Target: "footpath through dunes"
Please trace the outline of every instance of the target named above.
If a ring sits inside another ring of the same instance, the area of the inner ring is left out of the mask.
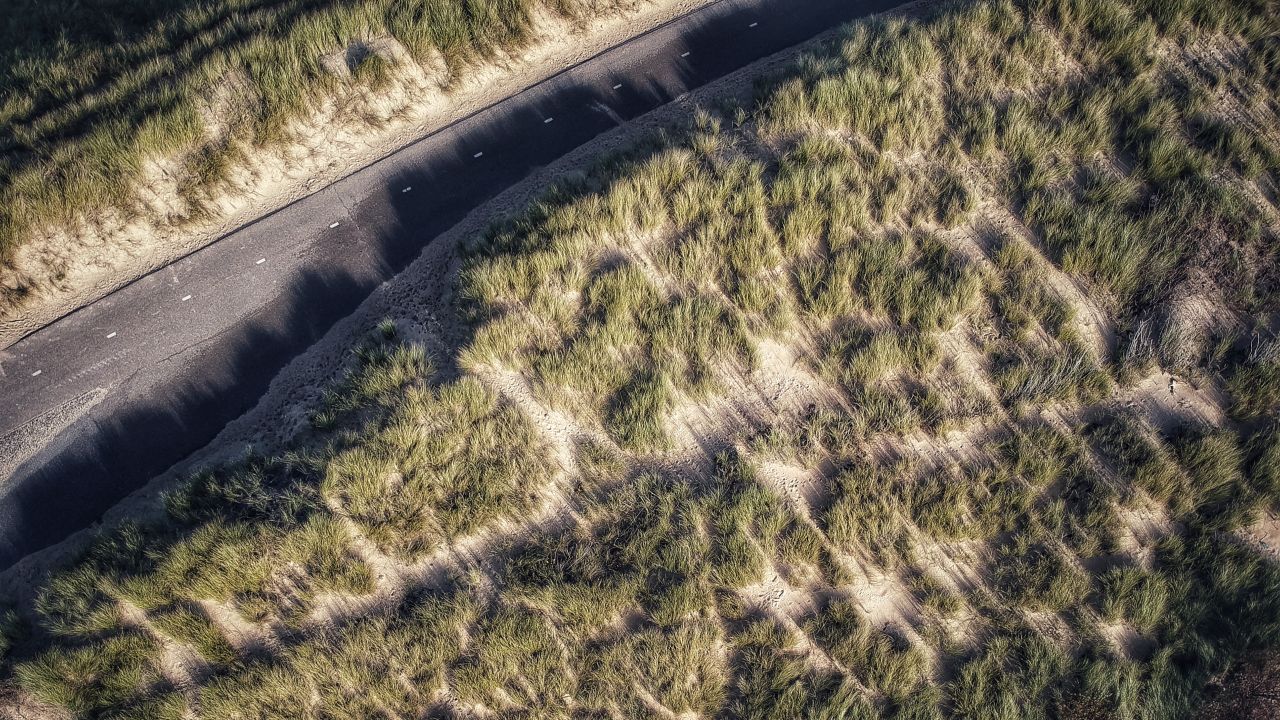
[[[1271,546],[1280,499],[1280,342],[1277,338],[1276,150],[1267,139],[1217,143],[1239,121],[1217,115],[1228,101],[1250,105],[1280,84],[1273,38],[1279,16],[1248,3],[1162,4],[1052,0],[938,6],[915,15],[855,22],[761,83],[751,101],[705,102],[680,124],[576,174],[486,231],[474,217],[376,295],[307,375],[272,389],[263,423],[306,423],[293,437],[264,432],[261,450],[179,480],[151,518],[111,529],[48,575],[3,619],[11,715],[169,718],[506,716],[763,718],[1216,717],[1266,708],[1268,667],[1280,642],[1280,569]],[[1177,76],[1177,59],[1210,46],[1231,60],[1201,78]]]
[[[619,47],[472,116],[120,290],[13,345],[0,358],[0,447],[6,448],[8,479],[0,488],[0,562],[5,566],[94,522],[107,508],[176,462],[208,443],[226,424],[254,405],[278,370],[358,306],[373,289],[403,269],[435,238],[506,188],[597,135],[629,122],[712,80],[856,16],[885,8],[873,2],[751,0],[720,3]]]

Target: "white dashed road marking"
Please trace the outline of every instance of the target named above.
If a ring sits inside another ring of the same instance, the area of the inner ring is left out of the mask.
[[[691,53],[687,51],[683,53],[682,53],[680,57],[684,58],[689,56]]]
[[[38,376],[42,374],[42,370],[38,370],[34,372],[33,372],[31,376],[34,377]]]
[[[758,26],[760,24],[757,22],[753,22],[747,27],[752,28],[754,28]]]
[[[620,89],[624,86],[621,84],[617,84],[613,86],[613,89],[616,90]]]
[[[340,222],[334,222],[328,227],[331,229],[338,227],[339,223]]]
[[[554,118],[549,117],[543,120],[544,124],[547,124],[553,122]]]
[[[483,151],[479,152],[478,152],[473,155],[473,158],[479,158],[483,156]]]
[[[190,300],[192,297],[192,295],[187,295],[181,298],[182,303],[183,302]]]
[[[406,193],[410,191],[411,191],[412,187],[410,186],[405,186],[401,191],[402,193]]]
[[[108,339],[114,338],[117,334],[116,332],[111,332],[105,337]]]
[[[258,265],[265,263],[266,259],[267,258],[261,258],[254,263]]]

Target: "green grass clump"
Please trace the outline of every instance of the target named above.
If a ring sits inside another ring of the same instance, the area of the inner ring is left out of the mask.
[[[1003,237],[994,255],[994,262],[1007,279],[996,295],[996,311],[1003,320],[1013,326],[1015,338],[1024,339],[1037,325],[1053,336],[1058,336],[1069,317],[1069,312],[1061,299],[1048,288],[1048,270],[1027,245],[1011,237]]]
[[[146,610],[165,608],[176,600],[193,602],[205,599],[232,602],[245,614],[255,620],[282,609],[275,604],[284,600],[288,616],[297,619],[305,615],[310,599],[324,590],[366,593],[373,589],[370,569],[350,554],[350,536],[329,517],[316,516],[287,532],[261,524],[213,522],[202,525],[189,535],[166,542],[158,542],[149,552],[158,558],[145,572],[135,572],[117,582],[117,595]],[[276,588],[284,566],[294,575],[282,597]]]
[[[1156,627],[1166,642],[1149,663],[1151,689],[1142,691],[1142,704],[1172,716],[1184,716],[1194,708],[1207,683],[1220,676],[1243,653],[1275,645],[1280,636],[1277,591],[1280,587],[1280,574],[1273,565],[1231,537],[1222,534],[1194,532],[1185,537],[1173,536],[1161,542],[1155,558],[1169,588],[1166,614]]]
[[[1146,571],[1132,567],[1120,567],[1109,570],[1100,577],[1102,613],[1111,622],[1122,620],[1131,623],[1139,632],[1150,633],[1164,618],[1168,602],[1169,591],[1168,584],[1161,574]]]
[[[45,627],[58,635],[87,637],[120,629],[122,621],[117,601],[121,583],[126,581],[131,572],[145,572],[154,566],[147,556],[149,529],[127,524],[96,539],[79,560],[67,568],[52,575],[39,594],[35,606]]]
[[[904,500],[912,520],[923,533],[935,539],[988,538],[1001,531],[1012,516],[1008,511],[1015,509],[1008,506],[1023,504],[1023,492],[1016,482],[1004,472],[990,468],[969,467],[951,471],[925,472],[917,480]]]
[[[124,632],[74,648],[54,648],[43,653],[33,660],[19,664],[14,670],[18,681],[24,689],[42,700],[82,716],[99,717],[116,708],[127,708],[142,701],[154,683],[161,682],[157,662],[160,650],[154,640],[135,632]]]
[[[211,680],[200,692],[201,716],[238,719],[279,716],[310,718],[339,717],[366,717],[388,712],[410,714],[431,703],[434,690],[445,683],[447,668],[462,656],[462,631],[476,621],[477,607],[472,599],[462,594],[426,594],[411,597],[387,614],[376,612],[287,648],[280,656],[252,662]]]
[[[229,642],[218,626],[199,610],[189,607],[177,607],[150,613],[149,619],[157,629],[176,640],[192,647],[207,661],[212,664],[229,664],[239,659],[239,653]]]
[[[823,316],[866,310],[902,326],[925,332],[950,329],[967,312],[974,308],[980,296],[981,282],[977,273],[959,256],[933,236],[891,233],[850,243],[832,256],[797,268],[796,283],[801,305]]]
[[[1088,436],[1102,454],[1113,466],[1118,476],[1140,488],[1160,503],[1171,503],[1176,508],[1186,509],[1190,497],[1186,492],[1187,479],[1170,455],[1149,438],[1140,422],[1136,418],[1126,415],[1121,415],[1088,429]]]
[[[834,543],[850,552],[864,547],[873,553],[879,562],[892,567],[911,553],[909,539],[893,492],[896,476],[906,469],[882,471],[864,466],[849,468],[836,478],[832,502],[823,513],[821,521],[822,527]]]
[[[409,387],[394,411],[356,444],[336,455],[327,465],[320,491],[385,551],[413,558],[432,551],[441,543],[472,532],[499,517],[531,508],[535,490],[551,477],[551,469],[542,450],[542,442],[524,417],[473,379],[464,380],[435,388],[420,384]]]
[[[0,662],[4,662],[7,658],[11,649],[15,643],[21,640],[28,630],[27,626],[13,608],[4,608],[0,613]]]
[[[1205,434],[1189,434],[1177,442],[1177,453],[1188,475],[1189,513],[1194,513],[1198,521],[1208,524],[1233,527],[1250,522],[1256,512],[1259,499],[1246,482],[1244,475],[1244,450],[1235,434],[1227,431],[1218,431]]]
[[[547,537],[519,549],[512,558],[509,580],[514,594],[540,607],[567,627],[584,633],[599,629],[630,613],[641,613],[649,623],[662,627],[676,627],[701,613],[713,603],[713,593],[747,585],[759,578],[767,557],[794,556],[802,528],[815,532],[782,507],[776,497],[759,485],[744,460],[727,455],[721,457],[709,487],[700,492],[673,477],[644,474],[619,488],[589,500],[586,525]],[[802,549],[815,565],[821,556],[822,538],[808,535]]]
[[[1076,345],[1062,348],[1056,351],[1019,349],[1011,354],[998,357],[994,378],[1006,402],[1018,407],[1026,407],[1055,401],[1088,403],[1103,398],[1112,387],[1112,382],[1089,349]]]
[[[1228,388],[1233,399],[1232,414],[1243,419],[1256,419],[1275,416],[1280,405],[1280,359],[1270,359],[1246,365],[1232,374],[1228,382]]]
[[[214,522],[199,528],[193,534],[174,543],[149,572],[133,575],[122,583],[122,593],[140,607],[147,609],[162,607],[173,597],[195,600],[206,598],[224,600],[262,588],[266,585],[273,569],[272,558],[263,551],[265,545],[276,539],[273,533],[260,534],[255,526],[246,524]]]
[[[1076,605],[1088,594],[1089,577],[1058,549],[1048,545],[1030,542],[1026,536],[1015,536],[1012,542],[1000,548],[994,571],[994,583],[1012,605],[1044,612],[1059,612]]]
[[[859,328],[848,328],[830,338],[823,352],[824,356],[832,359],[832,368],[829,373],[842,383],[852,387],[881,380],[887,376],[901,372],[916,376],[929,372],[940,362],[940,350],[934,338],[910,330],[883,332],[874,332]]]
[[[412,385],[421,383],[434,373],[434,365],[422,347],[415,344],[396,342],[394,334],[389,337],[380,322],[378,332],[381,337],[377,342],[360,344],[354,349],[355,363],[335,386],[325,390],[323,406],[311,416],[312,425],[321,430],[331,430],[343,419],[360,421],[359,411],[367,410],[371,404],[384,409],[396,407],[405,389]]]
[[[1016,628],[984,640],[981,650],[962,660],[955,678],[947,685],[946,695],[953,705],[956,718],[990,718],[994,720],[1052,716],[1046,711],[1052,707],[1056,691],[1070,675],[1072,660],[1064,649],[1029,628]]]
[[[1280,431],[1272,428],[1256,433],[1249,443],[1251,454],[1251,463],[1247,476],[1252,488],[1264,502],[1269,502],[1273,508],[1280,503]]]
[[[918,390],[912,394],[912,400],[924,426],[938,435],[972,426],[974,422],[989,419],[994,412],[996,406],[989,396],[952,362],[944,360],[941,370],[926,379],[922,393]]]
[[[889,631],[871,628],[855,602],[849,601],[834,601],[807,623],[806,630],[833,658],[851,671],[864,685],[899,702],[918,692],[928,670],[928,665],[924,655],[907,639]]]
[[[291,124],[333,98],[350,106],[368,90],[376,91],[402,69],[402,58],[378,49],[377,38],[395,38],[407,51],[410,63],[432,68],[443,62],[445,85],[453,85],[480,63],[528,43],[543,12],[580,21],[610,13],[624,4],[525,0],[459,0],[406,4],[383,0],[338,3],[327,0],[204,0],[200,2],[97,3],[56,8],[23,0],[13,11],[23,21],[4,26],[0,78],[0,123],[4,130],[0,151],[0,262],[9,262],[20,245],[48,226],[67,225],[111,208],[126,218],[150,212],[141,197],[148,161],[175,159],[182,197],[190,206],[178,219],[193,219],[214,211],[206,200],[223,187],[246,156],[293,141]],[[5,287],[3,305],[19,302],[30,287]],[[325,65],[331,55],[354,72],[342,76]]]
[[[962,608],[962,600],[954,591],[927,573],[921,573],[911,578],[910,584],[915,594],[923,606],[933,612],[943,616],[954,614]]]
[[[317,458],[294,455],[280,458],[247,457],[243,463],[226,468],[207,470],[196,475],[185,485],[164,495],[165,507],[169,515],[180,523],[194,525],[211,521],[264,522],[277,527],[291,526],[303,521],[321,509],[322,501],[314,486],[315,472],[319,462]]]
[[[712,293],[692,287],[683,292],[665,296],[638,265],[603,266],[584,246],[586,237],[599,236],[599,230],[563,228],[562,223],[580,223],[589,227],[639,221],[610,217],[610,204],[593,195],[590,200],[554,210],[531,227],[519,223],[497,231],[464,271],[464,292],[475,300],[474,312],[489,318],[463,356],[468,364],[501,362],[531,369],[547,397],[569,408],[585,407],[601,415],[604,428],[627,448],[658,449],[667,443],[663,421],[681,395],[704,396],[716,386],[716,364],[752,361],[743,318]],[[511,303],[526,303],[552,322],[530,323]],[[547,224],[556,230],[554,248],[542,249]],[[579,302],[566,301],[567,293],[580,294]],[[707,268],[701,267],[697,279],[704,280]],[[724,282],[731,292],[736,280]],[[500,251],[519,254],[489,254]]]
[[[933,336],[908,329],[870,330],[853,324],[835,329],[823,339],[819,367],[823,374],[840,385],[846,391],[851,409],[846,416],[850,429],[860,435],[868,431],[904,434],[922,425],[934,432],[942,433],[989,414],[992,406],[987,397],[960,377],[951,361],[944,362],[938,340]]]
[[[934,80],[942,70],[941,54],[929,32],[918,24],[901,22],[895,19],[857,25],[839,41],[835,55],[862,60],[825,72],[809,72],[785,82],[772,93],[764,113],[764,123],[770,132],[781,134],[797,133],[807,130],[834,130],[861,135],[879,147],[904,152],[926,148],[935,143],[942,128],[942,102]]]
[[[790,650],[794,640],[786,630],[770,620],[758,620],[751,623],[733,638],[736,659],[729,711],[732,716],[765,720],[781,720],[798,717],[859,719],[878,717],[877,709],[856,684],[835,673],[826,674],[815,672],[800,654]]]
[[[642,715],[648,711],[636,691],[636,687],[676,714],[712,715],[724,704],[727,680],[721,648],[723,640],[721,631],[716,625],[706,622],[690,621],[672,629],[647,628],[629,634],[619,642],[602,650],[584,678],[583,696],[587,706],[606,711],[612,709],[631,716]]]

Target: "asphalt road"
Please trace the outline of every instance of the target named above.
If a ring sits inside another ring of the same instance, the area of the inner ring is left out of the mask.
[[[314,194],[238,230],[186,258],[153,273],[19,341],[0,354],[0,478],[0,541],[0,569],[95,522],[113,504],[212,440],[225,425],[251,408],[280,369],[354,309],[377,287],[406,267],[433,239],[508,186],[596,136],[745,65],[799,43],[839,23],[897,6],[897,0],[726,0],[625,43],[419,141]],[[27,458],[34,437],[46,449]],[[64,439],[73,423],[78,428],[75,440]]]

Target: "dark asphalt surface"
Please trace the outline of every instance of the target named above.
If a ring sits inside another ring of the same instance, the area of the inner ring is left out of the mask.
[[[331,186],[244,227],[184,259],[151,274],[29,336],[0,353],[0,473],[11,473],[0,485],[0,569],[95,522],[116,502],[212,440],[227,423],[251,409],[274,376],[380,285],[406,267],[436,237],[509,186],[622,121],[633,119],[727,73],[808,39],[837,24],[899,5],[895,0],[726,0],[615,48],[413,144]],[[70,442],[50,460],[48,451],[21,464],[15,448],[40,427],[57,426],[63,416],[92,422],[91,440]]]

